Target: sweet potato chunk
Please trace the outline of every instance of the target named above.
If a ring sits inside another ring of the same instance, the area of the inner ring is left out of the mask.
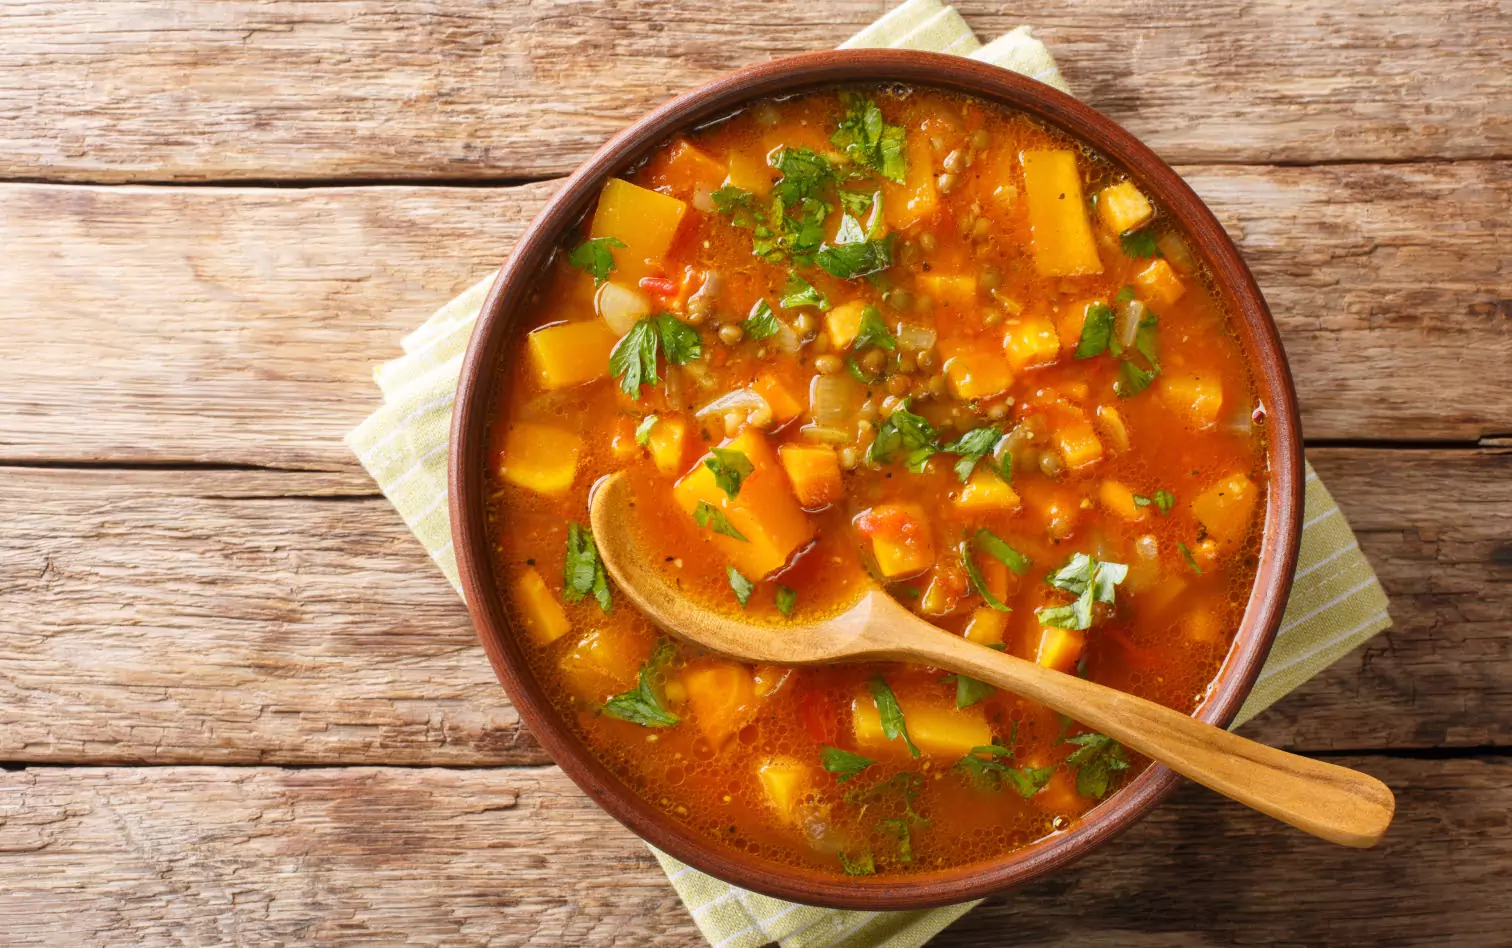
[[[559,665],[568,688],[583,699],[597,703],[634,685],[640,668],[650,652],[650,642],[643,636],[618,628],[605,627],[590,631],[560,658]]]
[[[1099,191],[1097,208],[1099,217],[1107,231],[1116,236],[1143,225],[1153,217],[1154,209],[1150,202],[1131,181],[1124,181]]]
[[[779,449],[780,458],[800,503],[805,509],[816,510],[826,507],[840,499],[843,493],[841,469],[835,451],[829,446],[786,444]]]
[[[1019,509],[1021,500],[1017,492],[998,475],[983,469],[979,464],[954,501],[957,510],[974,512],[1011,512]]]
[[[714,190],[721,186],[727,175],[725,165],[681,138],[672,145],[663,172],[666,181],[676,191],[689,195],[700,189]]]
[[[790,757],[769,758],[758,767],[757,774],[768,803],[785,822],[792,822],[796,816],[796,808],[809,788],[811,770],[804,764]]]
[[[617,273],[625,282],[632,283],[659,270],[688,206],[676,198],[638,186],[614,177],[605,183],[590,228],[590,237],[614,237],[627,246],[613,250]]]
[[[1171,410],[1195,428],[1204,429],[1216,424],[1224,402],[1223,384],[1214,376],[1183,372],[1163,375],[1157,381],[1160,398]]]
[[[688,424],[682,417],[658,418],[648,437],[648,448],[652,459],[659,472],[668,476],[675,476],[681,474],[685,468],[683,461],[687,439]]]
[[[1004,351],[1012,368],[1018,372],[1031,368],[1052,364],[1058,360],[1061,350],[1061,343],[1054,325],[1049,319],[1042,317],[1026,317],[1009,324],[1004,338]]]
[[[528,568],[516,575],[512,584],[513,600],[520,612],[525,629],[539,645],[548,645],[570,631],[570,623],[561,603],[535,568]]]
[[[1006,391],[1013,381],[1013,373],[1003,352],[994,343],[988,346],[941,345],[945,360],[944,366],[947,383],[956,397],[965,400],[976,400],[994,397]]]
[[[906,145],[907,169],[904,182],[900,184],[884,180],[881,185],[884,201],[884,213],[887,224],[893,230],[904,230],[933,216],[938,203],[938,195],[932,150],[926,135],[915,132],[908,135]]]
[[[790,557],[814,537],[814,528],[801,508],[775,455],[762,434],[754,429],[748,429],[722,446],[745,455],[753,467],[753,473],[745,477],[737,497],[732,499],[717,485],[712,470],[700,462],[674,486],[674,498],[691,517],[701,501],[706,502],[722,512],[733,527],[745,537],[744,541],[708,531],[709,539],[743,575],[752,580],[762,579],[784,566]]]
[[[1056,414],[1051,438],[1067,467],[1074,470],[1090,465],[1103,457],[1102,445],[1086,416],[1079,410],[1068,408]]]
[[[513,425],[506,436],[501,461],[501,475],[506,481],[539,493],[553,495],[564,493],[570,489],[575,479],[578,458],[582,448],[582,439],[571,432],[553,427],[527,423]]]
[[[917,504],[882,504],[864,511],[854,519],[857,530],[870,538],[873,552],[881,572],[887,579],[897,579],[923,571],[934,563],[934,550],[927,517],[922,506]]]
[[[728,158],[728,177],[725,184],[765,197],[770,191],[777,174],[764,159],[745,150],[741,149],[731,152]]]
[[[601,320],[593,320],[556,324],[532,331],[527,337],[527,352],[535,379],[546,390],[561,390],[607,377],[609,356],[619,338]]]
[[[1158,306],[1173,304],[1185,293],[1185,284],[1165,259],[1156,259],[1134,276],[1134,283],[1144,297]]]
[[[910,737],[923,755],[948,759],[956,759],[970,752],[971,748],[990,744],[992,735],[981,705],[963,709],[929,704],[906,694],[899,694],[898,699]],[[884,735],[874,698],[869,691],[856,697],[852,705],[852,722],[857,744],[865,753],[893,757],[906,757],[910,755],[902,739],[890,740]]]
[[[830,341],[831,347],[837,352],[846,350],[851,346],[859,332],[863,317],[867,304],[863,301],[852,301],[835,307],[825,314],[825,329]]]
[[[1070,276],[1102,273],[1103,269],[1089,221],[1075,152],[1068,150],[1022,151],[1020,158],[1023,167],[1034,263],[1041,276]]]
[[[716,750],[747,722],[754,710],[755,697],[752,673],[749,667],[739,663],[710,659],[701,661],[684,669],[679,678],[686,690],[688,707],[699,730]]]
[[[778,425],[786,424],[802,413],[806,397],[800,397],[800,393],[795,393],[789,386],[772,374],[768,373],[760,376],[753,382],[752,389],[766,399],[772,409],[774,421]]]
[[[1003,645],[1009,614],[987,607],[982,607],[974,610],[963,633],[965,638],[980,645]]]
[[[1098,500],[1103,507],[1125,521],[1138,522],[1148,519],[1148,508],[1139,506],[1135,501],[1133,491],[1122,483],[1112,480],[1105,480],[1099,485]]]
[[[1035,661],[1040,665],[1068,673],[1073,671],[1085,644],[1085,635],[1083,631],[1061,629],[1043,625]]]
[[[1249,532],[1259,492],[1253,481],[1240,471],[1225,476],[1194,499],[1191,506],[1194,515],[1206,529],[1209,537],[1223,548],[1231,548],[1243,541]]]

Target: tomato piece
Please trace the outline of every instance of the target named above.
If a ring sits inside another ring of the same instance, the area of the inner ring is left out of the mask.
[[[670,297],[676,295],[678,291],[677,285],[670,278],[649,276],[642,278],[639,282],[639,287],[646,292],[663,297]]]
[[[921,525],[904,510],[894,507],[881,507],[865,511],[857,516],[854,521],[855,528],[866,537],[905,542],[921,532]]]

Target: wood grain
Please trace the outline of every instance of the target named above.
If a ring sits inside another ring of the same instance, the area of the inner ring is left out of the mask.
[[[546,761],[494,681],[461,604],[385,501],[357,475],[229,471],[99,471],[0,468],[0,704],[8,715],[0,734],[0,759],[22,762],[516,764]],[[1512,573],[1506,564],[1512,545],[1512,451],[1400,451],[1329,449],[1311,453],[1390,592],[1396,626],[1249,725],[1245,734],[1299,750],[1490,745],[1512,741]]]
[[[364,768],[46,768],[0,773],[0,897],[8,944],[446,944],[451,945],[704,944],[642,843],[587,801],[555,768],[464,770]],[[1021,944],[1155,945],[1227,943],[1498,944],[1512,918],[1500,869],[1512,856],[1512,765],[1501,756],[1443,761],[1345,757],[1338,762],[1373,772],[1399,792],[1403,814],[1381,848],[1365,853],[1338,849],[1288,830],[1190,785],[1119,841],[1050,879],[996,898],[946,932],[937,945],[1001,945],[1006,930]]]
[[[894,4],[889,0],[831,0],[820,15],[798,0],[692,0],[678,3],[553,0],[523,4],[289,0],[225,2],[100,0],[87,4],[51,0],[6,6],[0,65],[0,177],[101,182],[234,180],[511,179],[564,174],[633,118],[672,95],[729,70],[772,57],[835,46]],[[1505,54],[1512,35],[1505,8],[1495,0],[1445,0],[1432,4],[1341,4],[1327,0],[1263,0],[1259,3],[1113,0],[1089,7],[1035,0],[1004,12],[1000,4],[977,0],[957,5],[983,38],[1032,23],[1064,67],[1074,90],[1174,162],[1302,162],[1512,156],[1512,85]]]
[[[354,470],[356,462],[339,439],[376,404],[372,365],[398,354],[397,339],[442,303],[498,264],[554,186],[546,183],[514,188],[209,189],[0,185],[0,286],[0,320],[8,335],[0,354],[0,460],[184,463],[205,462]],[[1237,237],[1277,315],[1301,392],[1305,430],[1313,439],[1467,439],[1512,432],[1512,231],[1504,211],[1512,202],[1512,162],[1302,168],[1190,167],[1183,171]]]

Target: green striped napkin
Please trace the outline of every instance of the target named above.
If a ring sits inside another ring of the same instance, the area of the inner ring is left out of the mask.
[[[462,354],[494,273],[490,273],[401,340],[404,355],[380,366],[374,374],[385,402],[345,439],[453,586],[459,586],[447,510],[447,446],[452,405]],[[1389,625],[1385,596],[1344,517],[1313,470],[1307,466],[1303,540],[1296,579],[1279,634],[1257,684],[1235,721],[1237,727]],[[921,945],[977,904],[973,902],[927,911],[877,913],[818,909],[762,896],[731,886],[653,850],[701,931],[716,948],[753,948],[777,941],[785,948],[880,947],[905,948]],[[1047,50],[1024,26],[983,46],[955,10],[935,0],[908,0],[841,46],[924,49],[966,56],[1018,72],[1065,91],[1069,90]]]

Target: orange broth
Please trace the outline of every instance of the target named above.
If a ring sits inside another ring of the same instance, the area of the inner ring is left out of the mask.
[[[568,524],[586,524],[589,486],[606,472],[627,471],[642,501],[634,510],[649,548],[690,597],[782,627],[779,598],[790,594],[793,620],[839,610],[875,581],[941,629],[1190,712],[1201,704],[1231,644],[1254,578],[1267,472],[1260,411],[1238,338],[1178,231],[1122,172],[1074,141],[1022,115],[963,96],[891,87],[771,100],[669,141],[605,193],[541,278],[520,333],[519,357],[496,397],[490,513],[496,568],[536,673],[569,726],[631,789],[695,831],[771,861],[849,874],[921,872],[984,860],[1064,829],[1139,773],[1148,762],[1033,703],[926,668],[887,664],[803,668],[749,667],[664,638],[607,583],[608,612],[597,603],[585,531],[568,575]],[[656,382],[627,393],[609,363],[649,336],[657,339]],[[1084,598],[1075,576],[1047,583],[1079,553],[1113,591]],[[879,725],[891,695],[919,755]],[[795,274],[816,292],[783,306]],[[675,320],[669,345],[656,319]]]

